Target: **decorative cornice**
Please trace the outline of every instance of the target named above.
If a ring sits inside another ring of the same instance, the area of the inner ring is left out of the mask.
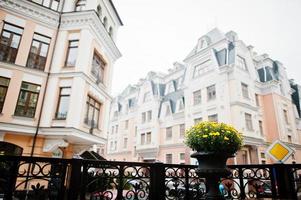
[[[59,24],[59,13],[54,11],[50,9],[48,9],[40,5],[34,3],[27,0],[1,0],[0,7],[5,10],[14,14],[24,17],[24,16],[31,20],[34,20],[50,28],[57,28]]]
[[[72,12],[63,14],[61,20],[61,29],[64,30],[76,29],[80,29],[84,28],[88,26],[89,28],[90,29],[105,48],[105,50],[113,60],[114,61],[121,57],[121,54],[114,42],[112,38],[111,38],[101,22],[95,11],[90,11]]]
[[[230,103],[230,106],[240,106],[250,109],[254,111],[258,111],[260,109],[257,107],[255,107],[246,103],[241,102],[237,101],[234,101]]]

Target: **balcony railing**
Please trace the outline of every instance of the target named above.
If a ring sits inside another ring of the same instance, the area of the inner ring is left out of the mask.
[[[7,62],[14,63],[17,55],[18,49],[19,48],[15,48],[2,44],[0,44],[0,61],[1,61]]]
[[[206,195],[206,180],[195,173],[196,166],[192,165],[182,165],[155,163],[121,162],[72,159],[39,158],[37,157],[22,157],[0,156],[0,198],[9,199],[56,199],[60,200],[67,199],[94,200],[103,199],[107,200],[111,199],[122,200],[120,199],[143,200],[168,200],[170,199],[181,200],[204,199]],[[221,191],[227,199],[296,199],[300,198],[301,190],[301,164],[276,164],[272,165],[238,165],[228,166],[232,172],[230,176],[221,180]]]

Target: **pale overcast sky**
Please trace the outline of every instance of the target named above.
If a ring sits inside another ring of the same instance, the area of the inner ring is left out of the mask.
[[[182,61],[192,49],[199,38],[213,28],[218,27],[221,31],[226,32],[233,30],[238,34],[239,39],[243,40],[248,45],[253,45],[256,52],[260,54],[265,53],[269,54],[272,59],[278,60],[283,63],[287,70],[289,77],[294,79],[301,84],[301,0],[114,0],[114,3],[124,24],[119,30],[117,37],[117,44],[123,56],[116,63],[114,68],[112,94],[115,95],[121,92],[127,85],[136,83],[140,78],[144,78],[148,71],[157,71],[166,72],[172,65],[175,61]]]

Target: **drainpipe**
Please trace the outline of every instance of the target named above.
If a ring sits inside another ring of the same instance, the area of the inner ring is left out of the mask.
[[[61,11],[59,13],[59,22],[58,26],[54,40],[53,52],[52,53],[50,62],[49,67],[49,71],[48,69],[46,80],[44,92],[42,100],[42,103],[38,119],[38,122],[36,128],[35,134],[33,140],[30,156],[31,157],[33,156],[35,147],[38,134],[40,126],[40,124],[42,113],[44,106],[45,98],[48,85],[50,73],[51,68],[53,61],[54,53],[56,46],[58,36],[60,27],[61,25],[61,15],[62,15],[65,3],[65,0],[63,0],[62,3]]]

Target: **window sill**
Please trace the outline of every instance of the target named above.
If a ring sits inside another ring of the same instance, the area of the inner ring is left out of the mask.
[[[66,118],[53,118],[54,121],[62,121],[66,120]]]
[[[28,121],[34,121],[37,119],[33,117],[22,116],[12,115],[12,118],[17,119]]]

